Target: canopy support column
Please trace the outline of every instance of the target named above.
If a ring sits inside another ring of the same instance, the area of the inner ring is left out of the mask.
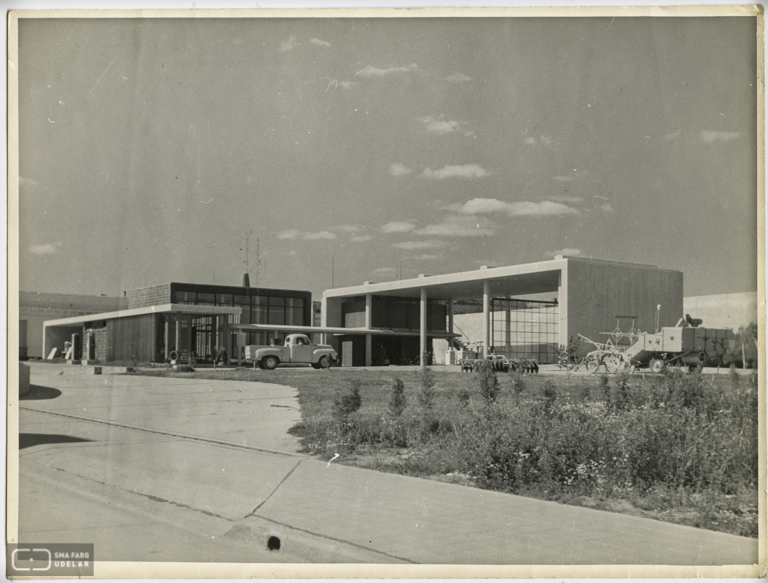
[[[365,297],[365,327],[370,330],[372,327],[372,295],[368,293]],[[372,335],[369,333],[365,335],[365,366],[369,367],[372,366]]]
[[[420,288],[420,365],[424,368],[426,365],[427,341],[427,291],[425,287]]]
[[[489,349],[490,345],[490,293],[488,279],[483,282],[483,358],[486,358],[490,351]]]

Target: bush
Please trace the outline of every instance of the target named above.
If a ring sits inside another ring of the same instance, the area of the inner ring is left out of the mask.
[[[512,387],[513,391],[516,396],[520,396],[524,392],[526,388],[526,384],[524,379],[522,370],[519,368],[512,373]]]
[[[407,405],[403,382],[398,378],[393,378],[389,406],[389,411],[392,417],[397,418],[401,416]]]
[[[498,397],[500,390],[498,379],[494,368],[491,362],[486,361],[479,364],[479,382],[480,392],[487,405],[495,403]]]
[[[435,383],[434,376],[431,370],[426,367],[422,367],[419,375],[420,389],[418,397],[419,403],[424,411],[427,411],[433,408],[435,396],[435,391],[434,387]]]
[[[333,415],[335,419],[341,426],[348,422],[349,416],[359,410],[362,404],[362,399],[360,393],[361,382],[357,380],[351,380],[347,391],[343,392],[339,391],[335,397],[333,407]]]

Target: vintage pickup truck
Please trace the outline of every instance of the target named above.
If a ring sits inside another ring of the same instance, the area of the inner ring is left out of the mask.
[[[286,338],[283,346],[274,346],[252,345],[244,347],[244,356],[246,361],[254,362],[262,369],[273,370],[280,364],[308,364],[317,369],[328,369],[337,358],[337,353],[331,346],[312,344],[307,335],[303,334],[290,334]]]

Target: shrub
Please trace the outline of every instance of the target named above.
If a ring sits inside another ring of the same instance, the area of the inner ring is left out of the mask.
[[[339,391],[335,397],[333,407],[333,415],[335,420],[340,424],[346,424],[351,414],[359,410],[362,404],[362,399],[360,393],[361,382],[357,380],[351,380],[347,391],[343,392]]]
[[[526,384],[522,372],[519,368],[512,373],[512,388],[515,395],[518,396],[524,392],[526,388]]]
[[[435,391],[434,387],[435,383],[434,377],[432,371],[426,367],[422,367],[419,375],[420,389],[418,397],[419,404],[421,405],[422,409],[426,411],[433,408],[435,396]]]
[[[459,403],[462,407],[467,407],[471,400],[471,394],[468,388],[465,386],[460,388],[457,394],[458,399]]]
[[[407,402],[404,390],[404,383],[398,378],[393,378],[389,406],[389,411],[392,417],[397,418],[401,416],[407,406]]]
[[[495,403],[498,397],[500,390],[498,379],[492,363],[487,361],[482,363],[479,368],[479,382],[480,392],[487,405]]]

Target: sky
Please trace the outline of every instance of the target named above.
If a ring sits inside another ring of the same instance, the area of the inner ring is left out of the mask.
[[[127,290],[173,281],[239,285],[247,268],[253,286],[310,290],[318,300],[325,288],[547,260],[558,254],[652,265],[684,272],[685,296],[755,291],[757,258],[756,67],[755,21],[751,18],[647,18],[369,19],[186,19],[22,20],[19,27],[20,289],[26,291],[118,295]]]

